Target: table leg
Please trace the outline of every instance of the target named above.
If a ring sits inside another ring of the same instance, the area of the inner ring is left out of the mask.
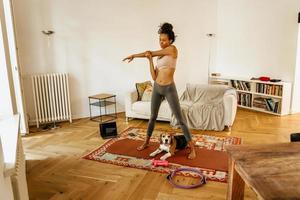
[[[114,97],[115,105],[115,118],[117,118],[117,114],[116,105],[116,97]]]
[[[92,119],[91,112],[91,106],[90,97],[89,99],[89,109],[90,115],[90,119]]]
[[[102,119],[101,106],[101,100],[99,98],[99,105],[100,117],[100,121],[102,124]]]
[[[228,183],[227,196],[227,200],[242,200],[244,199],[244,195],[245,183],[244,181],[235,169],[235,162],[230,157],[229,160],[229,166]]]
[[[104,99],[104,105],[105,111],[105,115],[107,115],[106,104],[106,99]]]

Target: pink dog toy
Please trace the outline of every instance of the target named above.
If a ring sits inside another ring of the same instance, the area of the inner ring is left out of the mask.
[[[168,161],[164,160],[157,160],[153,159],[152,161],[152,165],[157,166],[168,166],[169,165]]]

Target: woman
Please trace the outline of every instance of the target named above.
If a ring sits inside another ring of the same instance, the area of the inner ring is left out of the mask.
[[[175,40],[175,35],[173,31],[173,27],[170,23],[165,23],[160,26],[159,32],[159,39],[161,50],[155,51],[147,51],[143,53],[135,54],[126,57],[123,61],[131,62],[134,58],[145,57],[149,60],[151,76],[154,81],[154,86],[151,99],[151,116],[149,120],[147,131],[147,136],[145,142],[141,146],[136,149],[142,150],[148,147],[150,138],[152,134],[157,116],[158,114],[159,108],[164,97],[166,98],[174,115],[179,123],[181,128],[188,143],[191,149],[191,151],[187,158],[194,159],[196,156],[195,150],[191,134],[182,116],[177,92],[174,81],[174,75],[178,53],[177,49],[173,44]],[[157,57],[157,64],[154,68],[152,57]]]

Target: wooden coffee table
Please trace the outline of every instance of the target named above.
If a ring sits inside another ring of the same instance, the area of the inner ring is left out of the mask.
[[[286,199],[300,199],[300,142],[293,143],[285,143],[261,145],[245,145],[227,146],[226,148],[229,155],[229,173],[227,197],[228,200],[239,200],[244,198],[244,191],[245,183],[253,189],[257,195],[258,199],[266,199],[264,200],[277,199],[283,200]]]

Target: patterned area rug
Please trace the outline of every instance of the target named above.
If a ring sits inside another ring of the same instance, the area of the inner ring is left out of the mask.
[[[151,162],[152,158],[148,155],[159,147],[159,135],[164,132],[171,132],[177,134],[183,134],[177,130],[160,130],[156,129],[151,137],[150,146],[146,149],[142,151],[137,151],[136,148],[143,143],[146,136],[146,129],[144,128],[130,127],[125,130],[116,138],[110,139],[98,148],[82,158],[97,161],[105,163],[148,170],[163,173],[169,173],[173,170],[178,168],[187,167],[194,168],[202,171],[202,173],[206,176],[208,180],[223,182],[227,182],[228,162],[228,158],[224,147],[227,145],[236,145],[241,143],[241,139],[236,137],[222,137],[203,135],[193,135],[193,139],[196,143],[196,148],[197,158],[193,160],[187,159],[189,149],[177,151],[175,155],[167,159],[169,162],[169,167],[163,167],[161,166],[157,167],[153,166]],[[184,172],[179,175],[193,177],[197,177],[197,174]],[[164,153],[160,153],[155,159],[159,159]]]

